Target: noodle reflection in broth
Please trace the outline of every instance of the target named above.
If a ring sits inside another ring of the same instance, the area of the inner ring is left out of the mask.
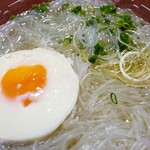
[[[129,11],[115,8],[112,2],[108,3],[101,0],[93,0],[74,1],[56,0],[46,5],[46,10],[40,10],[33,7],[30,11],[18,16],[13,20],[8,22],[0,27],[0,55],[19,50],[30,49],[38,47],[51,47],[60,53],[73,60],[73,67],[80,79],[80,90],[77,102],[71,113],[68,117],[58,129],[48,136],[37,140],[25,143],[13,143],[1,140],[0,149],[43,150],[47,149],[52,150],[63,150],[67,149],[76,150],[104,150],[108,149],[121,150],[125,149],[132,150],[146,150],[150,149],[150,58],[150,25],[139,18]]]

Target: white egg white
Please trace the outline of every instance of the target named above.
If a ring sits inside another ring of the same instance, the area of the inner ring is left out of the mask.
[[[76,103],[79,87],[79,82],[78,77],[72,68],[68,60],[63,55],[56,52],[51,49],[36,48],[38,49],[18,51],[10,53],[0,57],[0,81],[2,80],[3,76],[7,70],[21,66],[25,66],[38,65],[38,64],[42,65],[46,68],[47,72],[47,78],[45,87],[43,89],[43,93],[36,97],[36,101],[30,104],[29,106],[25,107],[19,102],[19,98],[20,99],[26,96],[27,94],[32,97],[29,92],[24,95],[20,95],[17,100],[13,101],[8,100],[8,98],[3,94],[1,84],[0,85],[0,138],[5,140],[20,141],[24,141],[39,138],[52,132],[62,123],[71,111]]]

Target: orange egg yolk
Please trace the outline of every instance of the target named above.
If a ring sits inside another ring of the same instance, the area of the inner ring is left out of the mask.
[[[33,66],[20,66],[16,68],[12,69],[9,69],[4,75],[1,82],[2,86],[2,90],[4,94],[12,100],[17,96],[24,94],[28,92],[35,93],[42,89],[45,86],[46,82],[46,75],[47,73],[45,68],[41,65],[37,65]],[[23,105],[26,107],[27,106],[32,102],[30,99],[27,99],[23,101]]]

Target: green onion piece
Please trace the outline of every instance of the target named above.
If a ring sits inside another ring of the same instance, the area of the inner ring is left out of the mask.
[[[97,56],[95,55],[91,56],[88,58],[88,60],[89,62],[93,64],[96,62]]]
[[[111,100],[114,104],[118,104],[117,97],[115,93],[111,93],[110,96]]]
[[[43,13],[48,11],[48,4],[46,3],[42,3],[39,7],[40,9]]]
[[[100,12],[103,14],[107,14],[116,13],[116,7],[112,4],[106,4],[108,5],[104,5],[100,7]]]
[[[118,22],[117,20],[116,26],[122,30],[122,31],[130,29],[132,29],[132,30],[136,28],[133,22],[131,14],[122,14],[124,15],[119,15],[120,20]]]
[[[127,46],[123,44],[118,40],[117,43],[118,41],[119,51],[121,52],[125,50],[126,48],[127,50]]]
[[[81,14],[83,16],[85,16],[86,12],[85,10],[81,9],[80,15]]]
[[[14,20],[17,16],[13,15],[11,15],[10,18],[10,20]]]
[[[97,24],[100,23],[100,19],[97,17],[92,17],[88,20],[87,20],[86,24],[88,25],[86,26],[92,26]]]
[[[108,28],[106,26],[102,26],[99,30],[99,32],[106,30]]]
[[[104,21],[105,24],[110,24],[111,22],[109,19],[105,18]]]
[[[81,12],[82,8],[81,6],[77,6],[73,8],[71,12],[74,12],[72,13],[77,14]]]
[[[122,40],[123,42],[128,44],[131,43],[131,39],[127,33],[126,32],[122,32],[120,35],[121,42]]]
[[[72,35],[69,37],[64,39],[63,44],[65,46],[67,46],[72,43],[73,35]]]
[[[123,32],[125,31],[121,32],[120,36],[120,40],[125,43],[128,44],[133,44],[133,42],[129,35],[125,32]],[[128,47],[119,41],[118,40],[118,45],[121,52],[125,50],[126,49],[128,49]]]
[[[102,47],[98,42],[94,47],[94,54],[97,55],[103,55],[101,56],[106,55],[108,54],[106,53],[108,52],[104,51],[104,47]]]
[[[60,45],[63,41],[62,40],[58,40],[58,42]]]
[[[108,55],[108,54],[105,50],[101,52],[101,54],[102,56],[107,55]]]
[[[69,7],[69,3],[66,3],[62,5],[62,9],[65,10]]]
[[[116,33],[116,28],[111,28],[109,29],[108,29],[112,35]]]

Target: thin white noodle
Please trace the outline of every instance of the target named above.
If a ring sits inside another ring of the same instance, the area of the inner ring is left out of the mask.
[[[123,68],[124,60],[124,59],[130,55],[137,55],[139,58],[140,53],[138,52],[129,52],[125,54],[121,59],[119,64],[121,73],[127,78],[130,80],[137,82],[146,80],[150,78],[150,72],[144,79],[143,77],[139,79],[134,78],[130,76],[125,72]]]
[[[27,142],[17,143],[4,141],[0,138],[0,149],[5,150],[11,149],[14,150],[89,150],[93,149],[96,150],[105,150],[109,149],[114,150],[142,150],[150,148],[149,140],[150,138],[150,104],[149,100],[150,94],[150,84],[149,86],[150,70],[149,66],[150,46],[149,37],[150,28],[149,24],[141,25],[141,20],[133,15],[133,18],[137,26],[135,31],[130,30],[126,31],[131,37],[135,46],[127,44],[120,40],[120,30],[114,35],[109,32],[109,29],[115,28],[111,23],[107,27],[107,32],[106,30],[99,32],[103,25],[86,26],[86,21],[93,16],[101,16],[99,9],[99,5],[102,5],[108,2],[113,2],[109,0],[56,0],[49,4],[50,11],[43,15],[41,12],[29,11],[27,15],[19,17],[13,21],[9,21],[7,24],[0,26],[0,54],[3,55],[8,52],[25,49],[31,49],[35,47],[52,47],[73,61],[72,66],[76,73],[78,74],[80,82],[80,90],[77,102],[74,108],[70,114],[58,129],[48,136],[26,143]],[[93,54],[93,47],[99,42],[109,43],[103,47],[108,51],[108,55],[99,57],[106,60],[101,62],[97,65],[91,65],[91,63],[87,61],[89,56]],[[79,14],[68,13],[71,9],[61,11],[61,6],[67,2],[71,3],[71,7],[81,5],[88,15],[85,17]],[[144,61],[141,68],[134,68],[133,72],[130,71],[138,59],[138,58]],[[66,46],[63,45],[63,40],[71,35],[73,35],[72,43]],[[124,45],[128,47],[132,51],[125,50],[120,52],[118,40]],[[118,104],[115,104],[109,95],[112,93],[116,94]],[[113,22],[117,21],[115,17],[107,14],[107,18]],[[117,12],[122,13],[127,12],[127,10],[118,9]],[[82,53],[86,53],[84,60],[85,62],[82,61]],[[83,41],[83,33],[85,40],[87,41]]]

